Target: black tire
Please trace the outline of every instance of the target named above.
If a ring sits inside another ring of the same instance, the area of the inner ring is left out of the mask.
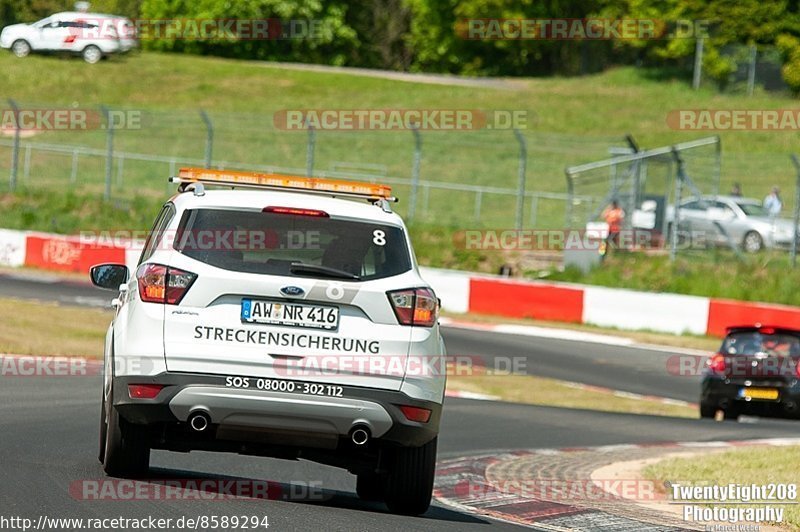
[[[384,500],[385,492],[385,479],[380,475],[373,473],[363,473],[357,475],[356,492],[359,498],[365,501],[379,502]]]
[[[407,515],[419,515],[425,513],[429,508],[432,496],[436,461],[437,438],[420,447],[399,448],[393,451],[389,457],[389,473],[386,479],[384,500],[392,513]]]
[[[31,54],[32,49],[30,45],[26,40],[22,39],[18,39],[12,43],[11,50],[13,54],[17,57],[22,58],[26,57]]]
[[[741,413],[740,408],[734,407],[730,407],[724,411],[724,421],[737,422],[738,418]]]
[[[109,476],[127,478],[134,478],[143,476],[149,471],[150,449],[146,428],[129,423],[119,416],[118,411],[108,402],[105,406],[106,429],[103,466],[104,470]]]
[[[715,418],[717,410],[719,409],[717,405],[713,403],[701,402],[699,406],[700,416],[702,418]]]
[[[749,253],[755,253],[760,252],[763,248],[763,239],[759,233],[755,231],[750,231],[745,234],[742,244],[744,250]]]
[[[102,393],[100,414],[99,435],[99,447],[98,458],[101,464],[103,464],[105,459],[105,451],[107,432],[105,398],[104,389]]]

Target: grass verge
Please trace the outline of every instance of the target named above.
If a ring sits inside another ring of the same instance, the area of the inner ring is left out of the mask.
[[[111,318],[110,312],[106,311],[3,298],[0,302],[0,353],[46,356],[56,355],[71,356],[102,357],[105,333]],[[484,376],[450,377],[448,385],[454,389],[497,395],[508,401],[572,408],[585,408],[605,411],[690,417],[696,417],[694,409],[680,406],[633,400],[602,393],[575,389],[560,381],[529,376]]]
[[[796,484],[800,474],[800,446],[759,448],[746,448],[701,456],[670,458],[647,467],[643,471],[644,477],[654,480],[657,486],[663,486],[664,481],[701,485],[725,485],[732,483],[743,485],[755,484],[762,485],[773,483]],[[800,529],[800,504],[786,504],[781,506],[785,511],[784,522],[779,524],[794,530]],[[799,502],[799,498],[791,502]]]
[[[647,331],[632,331],[588,325],[571,323],[542,321],[536,320],[504,317],[476,314],[459,314],[443,313],[448,317],[458,321],[492,324],[511,324],[526,325],[546,328],[563,329],[629,338],[638,343],[672,347],[710,351],[716,350],[720,344],[720,340],[714,337],[690,335],[691,334],[676,335]]]
[[[105,334],[112,317],[110,311],[64,306],[48,303],[2,298],[0,302],[0,353],[46,356],[54,355],[65,356],[80,356],[96,358],[102,358]]]
[[[672,263],[667,256],[648,256],[638,253],[618,253],[607,258],[602,265],[584,274],[575,269],[567,269],[563,272],[556,272],[548,276],[548,280],[573,282],[654,292],[664,292],[752,301],[758,301],[800,306],[800,293],[795,289],[800,282],[800,269],[791,269],[788,253],[777,251],[746,255],[740,262],[730,250],[712,249],[699,253],[685,254]]]
[[[698,418],[697,408],[687,406],[661,403],[656,401],[632,399],[604,392],[579,389],[564,381],[528,375],[473,375],[469,376],[448,376],[448,388],[454,390],[492,395],[511,402],[535,405],[594,410],[606,412],[616,412],[646,415],[657,415],[690,418]]]

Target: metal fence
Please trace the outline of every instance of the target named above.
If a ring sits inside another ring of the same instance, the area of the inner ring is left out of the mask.
[[[397,210],[412,221],[433,222],[443,226],[510,227],[560,227],[568,197],[560,177],[566,162],[605,155],[610,146],[624,146],[624,139],[611,137],[593,138],[579,137],[527,130],[427,131],[289,131],[276,128],[271,114],[125,109],[102,106],[92,109],[99,119],[94,128],[78,131],[4,131],[0,141],[0,172],[7,172],[10,187],[54,187],[65,185],[111,198],[135,193],[161,197],[172,191],[165,178],[186,165],[346,178],[391,184],[401,200]],[[8,103],[19,109],[48,109],[53,105]],[[135,115],[136,127],[117,123]]]
[[[572,228],[593,228],[592,223],[599,220],[603,208],[615,200],[629,215],[624,218],[624,228],[648,233],[647,247],[651,249],[662,247],[669,251],[670,258],[674,261],[678,253],[699,252],[703,254],[711,248],[722,246],[730,249],[739,260],[744,260],[744,252],[758,250],[764,247],[788,248],[792,267],[796,266],[800,223],[800,158],[795,153],[789,157],[794,167],[791,204],[785,199],[781,199],[783,206],[779,214],[750,212],[740,205],[751,205],[760,209],[762,205],[751,198],[736,198],[720,188],[721,164],[721,144],[717,136],[643,151],[629,138],[629,148],[608,159],[566,168],[567,186],[570,196],[567,209],[567,225]],[[750,232],[756,235],[751,243],[756,247],[747,245]],[[745,214],[735,214],[738,208]]]
[[[662,232],[666,230],[666,207],[677,200],[674,193],[680,169],[674,154],[679,153],[685,166],[686,174],[683,178],[695,194],[719,194],[721,159],[721,148],[719,138],[713,137],[647,150],[640,150],[635,141],[629,137],[629,147],[626,151],[608,159],[566,168],[567,189],[570,198],[566,213],[568,228],[582,228],[599,217],[603,208],[615,199],[627,214],[640,212],[645,201],[655,202],[656,221],[654,228]],[[633,215],[626,219],[628,225],[637,223]],[[592,201],[586,201],[584,197],[591,197]]]
[[[757,90],[769,92],[790,93],[789,88],[782,76],[782,69],[784,62],[779,49],[774,46],[750,44],[748,45],[732,44],[724,46],[719,52],[721,57],[729,63],[731,70],[724,80],[718,80],[710,79],[702,70],[704,50],[703,39],[699,39],[696,47],[693,74],[693,87],[698,88],[702,85],[712,86],[716,88],[721,88],[724,92],[746,94],[751,97]]]

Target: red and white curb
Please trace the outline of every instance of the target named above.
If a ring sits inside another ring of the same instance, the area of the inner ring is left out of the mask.
[[[708,356],[710,352],[703,350],[659,345],[639,342],[630,338],[607,334],[595,333],[552,327],[543,327],[530,325],[512,324],[495,324],[476,322],[448,317],[441,317],[439,323],[446,327],[484,332],[570,341],[601,344],[610,346],[629,347],[644,350],[701,356]]]
[[[657,403],[666,405],[692,407],[698,407],[697,403],[693,403],[681,400],[658,396],[650,395],[646,395],[629,392],[575,382],[565,381],[564,384],[571,388],[587,391],[612,395],[616,397],[627,399]]]
[[[616,518],[599,510],[587,508],[580,508],[565,504],[528,497],[510,491],[506,492],[491,483],[486,477],[487,468],[496,463],[523,458],[530,455],[565,455],[582,452],[609,453],[639,449],[661,449],[667,451],[677,449],[730,449],[744,447],[778,447],[800,445],[800,438],[769,438],[761,439],[715,441],[663,442],[558,448],[546,448],[523,450],[494,451],[468,456],[442,460],[437,466],[434,496],[442,504],[469,513],[544,530],[569,530],[573,529],[544,522],[570,516],[598,523]]]
[[[446,397],[450,397],[457,398],[478,400],[493,401],[499,401],[503,399],[501,397],[492,395],[472,392],[467,391],[453,390],[447,390],[445,394]]]
[[[667,405],[696,408],[698,404],[681,400],[651,395],[645,395],[602,387],[567,381],[561,381],[565,386],[576,389],[604,394],[626,399],[656,403]],[[453,390],[447,390],[444,396],[448,397],[487,401],[503,401],[502,397],[498,396],[467,391]]]
[[[617,336],[593,333],[560,328],[554,328],[515,324],[497,324],[483,323],[445,317],[440,317],[440,324],[447,327],[504,334],[582,342],[621,346],[633,346],[636,342],[629,338]]]

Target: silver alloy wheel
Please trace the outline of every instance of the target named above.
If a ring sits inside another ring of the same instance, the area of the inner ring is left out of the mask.
[[[763,242],[761,237],[758,233],[754,231],[750,231],[745,235],[744,242],[744,250],[750,253],[755,253],[761,250],[763,246]]]
[[[102,57],[102,53],[99,48],[93,45],[90,45],[83,50],[82,55],[86,63],[93,64],[99,62]]]
[[[12,51],[16,57],[22,58],[28,56],[31,51],[31,46],[27,41],[23,40],[16,40],[12,45]]]

